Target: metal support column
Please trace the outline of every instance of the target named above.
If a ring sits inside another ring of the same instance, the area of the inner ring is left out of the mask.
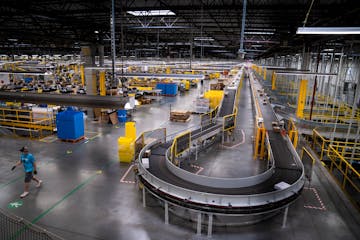
[[[246,14],[246,10],[247,0],[243,0],[243,6],[242,19],[242,23],[240,39],[240,45],[239,54],[243,56],[240,57],[243,58],[244,56],[245,51],[244,50],[244,34],[245,26]]]
[[[210,214],[208,216],[208,229],[207,236],[210,237],[211,237],[212,233],[213,218],[213,216],[214,215]]]
[[[202,225],[201,220],[202,215],[201,217],[202,214],[199,212],[198,211],[197,218],[197,235],[200,236],[201,234],[201,223]]]
[[[338,92],[338,88],[340,81],[340,77],[342,70],[343,59],[344,55],[342,50],[342,54],[340,57],[339,65],[338,69],[338,73],[336,78],[336,82],[334,96],[333,95],[334,101],[334,102],[332,110],[332,116],[334,116],[335,108],[338,103],[338,99],[337,96]],[[339,116],[340,106],[338,106],[337,111],[335,123],[333,130],[333,131],[330,138],[331,144],[332,144],[334,140],[334,136],[337,128],[337,124]]]
[[[102,67],[104,66],[104,45],[98,45],[99,62],[99,66]]]
[[[165,201],[165,224],[168,225],[169,223],[169,216],[168,203],[169,202]]]
[[[284,213],[282,225],[282,228],[285,228],[286,226],[287,221],[288,211],[289,206],[286,206]]]
[[[115,35],[115,0],[112,0],[111,11],[110,25],[111,27],[111,46],[112,64],[112,80],[110,86],[111,89],[114,86],[116,80],[115,71],[115,67],[116,61],[115,63],[116,54]]]
[[[144,209],[146,206],[146,190],[144,186],[142,190],[143,204]]]

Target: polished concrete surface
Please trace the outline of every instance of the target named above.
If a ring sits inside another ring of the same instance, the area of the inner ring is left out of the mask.
[[[141,193],[135,184],[120,182],[130,165],[118,163],[117,148],[117,138],[124,133],[123,125],[115,126],[93,122],[87,118],[86,133],[88,140],[74,144],[57,141],[49,142],[24,139],[17,139],[5,136],[0,137],[1,152],[0,167],[0,208],[31,221],[64,238],[73,240],[99,239],[207,239],[206,235],[196,236],[196,223],[170,215],[170,225],[164,225],[164,211],[159,202],[147,196],[147,207],[143,209]],[[356,239],[360,236],[359,215],[352,207],[320,164],[316,162],[312,183],[304,190],[302,195],[290,208],[286,227],[282,228],[282,214],[255,225],[235,227],[215,227],[211,239],[329,239]],[[167,127],[169,134],[178,132],[199,123],[199,116],[193,114],[191,121],[186,123],[172,123],[168,121],[170,108],[175,109],[183,109],[190,105],[198,93],[195,89],[182,96],[164,98],[153,105],[141,107],[132,116],[136,122],[138,133],[158,127]],[[37,189],[33,184],[30,189],[30,195],[23,200],[23,205],[18,208],[8,208],[8,204],[18,200],[23,190],[23,169],[17,169],[13,172],[10,171],[11,167],[19,158],[18,148],[26,144],[38,161],[38,175],[44,182],[41,188]],[[134,176],[131,170],[124,180],[133,181]],[[206,226],[203,226],[203,235],[206,231]]]

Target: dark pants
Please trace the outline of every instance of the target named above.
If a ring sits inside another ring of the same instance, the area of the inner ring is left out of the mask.
[[[33,177],[33,173],[31,172],[26,172],[25,177],[25,183],[27,183],[31,182],[31,181]]]

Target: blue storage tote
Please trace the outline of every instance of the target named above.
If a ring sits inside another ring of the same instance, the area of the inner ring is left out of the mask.
[[[173,95],[173,96],[177,95],[178,89],[178,87],[176,83],[168,83],[167,85],[166,83],[166,87],[165,94],[168,95]]]
[[[117,111],[118,118],[119,122],[126,122],[127,116],[127,110],[123,109],[121,109]]]
[[[156,85],[156,89],[158,89],[162,90],[162,94],[165,94],[165,89],[166,85],[163,83],[157,83]]]
[[[59,139],[70,140],[76,140],[84,136],[84,116],[83,112],[73,110],[68,108],[67,110],[62,112],[58,113],[56,117],[57,135]]]

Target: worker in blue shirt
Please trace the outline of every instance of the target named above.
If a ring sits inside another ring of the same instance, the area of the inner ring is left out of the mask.
[[[34,157],[30,152],[29,154],[28,148],[25,146],[20,149],[22,153],[20,157],[20,160],[13,166],[11,170],[13,170],[18,166],[23,165],[25,173],[25,189],[23,193],[19,196],[22,198],[26,197],[29,193],[29,183],[33,180],[37,183],[36,187],[40,187],[42,182],[42,180],[40,180],[33,175],[37,174],[36,162]]]

